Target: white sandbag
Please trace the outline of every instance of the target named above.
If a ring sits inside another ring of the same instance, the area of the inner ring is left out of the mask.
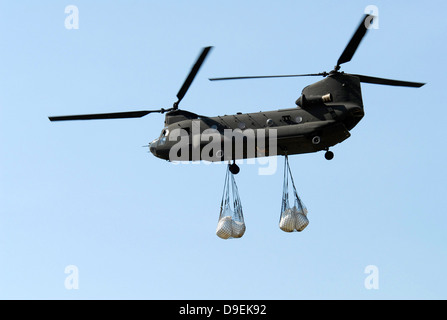
[[[281,215],[279,225],[280,229],[286,232],[293,232],[295,228],[296,222],[296,216],[294,212],[290,209],[286,209]]]
[[[235,238],[241,238],[244,234],[246,229],[245,224],[246,223],[234,220],[232,222],[232,237]]]
[[[302,208],[302,210],[297,209],[297,208],[295,205],[292,209],[293,213],[294,211],[295,219],[295,229],[299,232],[303,231],[307,226],[309,223],[309,221],[307,217],[307,210],[306,208]]]
[[[279,225],[280,229],[286,232],[292,232],[297,231],[299,232],[305,229],[309,223],[307,216],[307,210],[305,206],[302,202],[298,195],[293,179],[288,160],[287,153],[285,156],[284,168],[283,191],[281,211],[280,221]],[[290,196],[290,200],[294,201],[294,206],[290,209],[289,194],[289,179],[292,184],[293,192]]]
[[[228,238],[232,237],[232,217],[228,216],[225,216],[219,220],[216,231],[216,235],[221,238],[224,239],[228,239]]]
[[[306,215],[300,212],[296,212],[295,215],[295,220],[296,224],[295,225],[295,229],[299,232],[303,231],[307,226],[309,223],[309,221]]]

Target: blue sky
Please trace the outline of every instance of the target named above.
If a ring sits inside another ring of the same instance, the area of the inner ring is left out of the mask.
[[[446,201],[444,72],[445,68],[446,1],[413,2],[403,1],[222,1],[50,1],[0,1],[0,299],[447,299]],[[151,156],[143,146],[160,134],[165,116],[156,113],[140,119],[54,123],[48,122],[48,115],[76,114],[169,108],[202,47],[215,46],[182,102],[182,109],[209,116],[293,107],[303,88],[319,78],[272,79],[212,83],[208,77],[241,75],[313,73],[331,70],[356,28],[367,6],[373,4],[379,9],[379,27],[368,32],[351,62],[341,66],[345,72],[428,83],[419,89],[362,84],[365,115],[348,140],[334,147],[335,159],[326,162],[322,152],[290,157],[290,163],[299,194],[309,210],[310,225],[301,233],[286,234],[278,228],[282,187],[282,157],[275,175],[259,176],[257,165],[242,164],[237,178],[247,230],[242,239],[224,241],[215,235],[225,171],[225,164],[174,165]],[[64,25],[67,4],[79,8],[79,30],[67,30]],[[366,266],[375,265],[379,273],[379,289],[365,289]],[[72,265],[78,269],[79,289],[67,290],[65,267]]]

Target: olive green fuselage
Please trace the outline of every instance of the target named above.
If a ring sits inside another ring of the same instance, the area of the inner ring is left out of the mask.
[[[174,110],[166,113],[165,126],[160,136],[150,144],[150,150],[155,156],[167,160],[201,160],[216,161],[233,160],[277,155],[310,153],[326,150],[350,137],[349,131],[363,118],[364,114],[359,78],[335,72],[324,79],[304,88],[296,107],[270,111],[208,117],[199,115],[183,110]],[[331,96],[329,101],[322,101],[321,96]]]

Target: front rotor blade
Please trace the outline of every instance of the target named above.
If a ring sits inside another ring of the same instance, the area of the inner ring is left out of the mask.
[[[202,52],[194,65],[191,70],[188,76],[182,86],[177,95],[178,100],[177,104],[178,103],[182,100],[193,81],[199,70],[209,52],[212,48],[211,46],[203,48]]]
[[[337,62],[337,67],[344,63],[351,61],[351,60],[359,45],[361,41],[365,35],[368,29],[371,24],[374,17],[373,15],[365,15],[362,21],[343,52]]]
[[[49,121],[58,121],[81,120],[89,120],[112,119],[135,118],[142,117],[150,113],[157,112],[163,113],[168,110],[160,109],[162,110],[157,110],[135,111],[125,112],[107,113],[91,114],[75,115],[57,116],[53,116],[49,117]]]
[[[355,76],[359,78],[361,82],[365,83],[376,84],[385,85],[396,86],[413,87],[417,88],[422,87],[426,83],[412,82],[397,80],[382,78],[368,76],[356,74],[351,74],[349,75]]]
[[[231,77],[211,78],[208,79],[211,81],[231,80],[249,79],[253,79],[270,78],[275,78],[292,77],[296,77],[315,76],[326,76],[329,74],[325,72],[322,73],[312,74],[308,74],[288,75],[281,75],[261,76],[247,76]]]

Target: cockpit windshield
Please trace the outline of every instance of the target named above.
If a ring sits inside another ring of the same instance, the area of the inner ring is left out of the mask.
[[[164,145],[166,142],[167,137],[169,133],[169,130],[167,129],[163,129],[160,136],[159,143],[160,145]]]

